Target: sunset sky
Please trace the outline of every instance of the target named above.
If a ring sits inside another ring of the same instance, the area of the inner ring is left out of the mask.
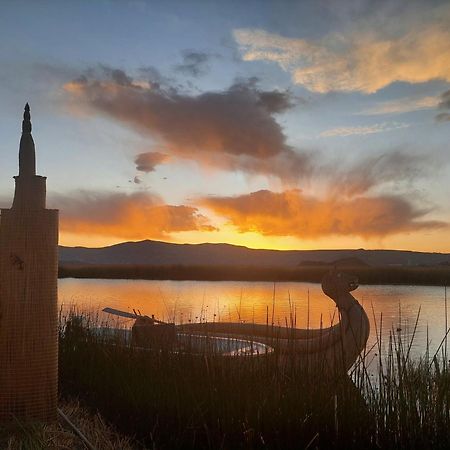
[[[10,207],[18,166],[18,148],[24,103],[30,103],[39,174],[47,176],[48,206],[60,209],[60,244],[100,246],[131,240],[153,239],[179,243],[224,242],[258,248],[297,249],[384,248],[450,252],[450,1],[423,1],[178,1],[2,1],[0,6],[0,205]]]

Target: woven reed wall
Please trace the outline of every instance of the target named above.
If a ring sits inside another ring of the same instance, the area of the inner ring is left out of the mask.
[[[0,421],[4,422],[16,419],[23,421],[47,421],[56,419],[58,372],[58,329],[57,284],[58,259],[57,254],[58,232],[58,210],[32,210],[12,209],[2,210],[0,224]]]

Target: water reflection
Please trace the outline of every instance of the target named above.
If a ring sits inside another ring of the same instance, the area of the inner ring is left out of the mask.
[[[242,321],[293,326],[300,328],[313,328],[326,327],[338,320],[334,302],[324,295],[319,284],[302,283],[235,282],[163,281],[129,280],[92,280],[64,279],[59,281],[59,300],[64,305],[74,305],[83,310],[98,310],[108,306],[126,311],[139,310],[144,314],[153,314],[158,318],[179,323],[204,320],[213,321]],[[383,339],[387,344],[390,332],[400,335],[405,342],[411,338],[419,310],[420,316],[411,351],[412,356],[424,355],[428,340],[431,353],[436,350],[445,334],[446,317],[444,287],[404,286],[361,286],[353,293],[367,311],[371,325],[371,333],[368,344],[369,349],[376,341],[376,329],[382,328]]]

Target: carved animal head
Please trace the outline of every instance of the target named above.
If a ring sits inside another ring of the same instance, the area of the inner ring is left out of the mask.
[[[323,277],[322,282],[322,288],[324,293],[335,300],[339,307],[339,299],[343,297],[346,294],[354,290],[358,287],[358,278],[353,275],[347,274],[333,270],[328,273]]]

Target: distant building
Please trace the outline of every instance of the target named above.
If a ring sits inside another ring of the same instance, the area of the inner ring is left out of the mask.
[[[0,421],[46,421],[56,419],[58,371],[58,332],[57,285],[58,259],[57,255],[58,233],[58,210],[46,210],[46,178],[36,175],[35,147],[31,132],[30,107],[26,104],[23,118],[19,154],[19,174],[15,177],[15,194],[11,209],[2,209],[0,221]]]

